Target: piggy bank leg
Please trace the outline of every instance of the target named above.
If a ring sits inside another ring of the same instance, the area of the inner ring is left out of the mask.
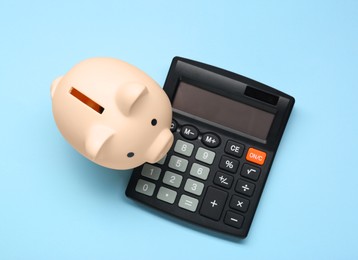
[[[97,156],[104,145],[114,134],[115,132],[114,130],[108,127],[100,125],[93,125],[89,130],[89,131],[86,136],[85,147],[86,152],[88,157],[92,159],[92,160],[96,159]]]

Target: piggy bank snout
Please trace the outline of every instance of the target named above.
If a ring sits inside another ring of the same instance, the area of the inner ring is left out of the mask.
[[[166,154],[169,150],[173,143],[173,139],[174,139],[173,135],[169,129],[165,127],[158,135],[153,141],[147,152],[147,161],[150,163],[155,163],[162,159]]]

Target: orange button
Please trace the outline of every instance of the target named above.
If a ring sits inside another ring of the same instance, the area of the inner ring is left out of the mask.
[[[249,149],[246,156],[246,160],[257,164],[262,165],[264,164],[266,157],[266,153],[264,152],[253,148],[249,148]]]

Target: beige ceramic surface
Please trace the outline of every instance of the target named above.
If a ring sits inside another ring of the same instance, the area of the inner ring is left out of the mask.
[[[166,154],[173,142],[173,136],[170,130],[172,114],[171,104],[165,93],[156,82],[141,70],[125,62],[111,58],[93,58],[84,61],[73,67],[68,73],[54,81],[51,87],[51,94],[53,103],[52,108],[55,121],[60,131],[67,141],[80,153],[97,164],[114,169],[130,169],[147,162],[153,163],[158,161]]]

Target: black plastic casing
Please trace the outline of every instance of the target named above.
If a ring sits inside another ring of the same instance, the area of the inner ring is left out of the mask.
[[[206,148],[216,153],[215,159],[212,165],[208,166],[212,169],[207,180],[197,180],[204,183],[205,187],[202,195],[198,197],[184,191],[183,184],[176,190],[180,194],[185,194],[199,199],[198,209],[194,213],[178,207],[179,195],[173,204],[171,204],[158,200],[155,195],[161,185],[171,189],[171,187],[162,183],[162,177],[156,183],[156,189],[152,198],[134,191],[138,179],[145,179],[141,174],[142,166],[134,170],[126,191],[126,196],[185,220],[222,232],[243,238],[247,236],[274,158],[291,112],[295,101],[293,97],[266,85],[240,75],[219,68],[195,61],[179,57],[175,57],[172,62],[163,88],[172,103],[178,86],[181,81],[264,111],[275,115],[266,139],[262,139],[240,132],[173,108],[173,119],[178,123],[179,127],[174,133],[175,141],[183,138],[180,134],[180,127],[188,124],[196,127],[200,133],[199,138],[191,142],[195,147],[194,154],[199,146],[204,146],[201,140],[203,134],[210,132],[216,133],[221,138],[221,146],[214,148]],[[249,198],[250,204],[247,212],[241,213],[244,217],[242,228],[236,228],[223,223],[224,216],[227,211],[236,211],[229,207],[230,198],[238,193],[234,190],[236,181],[241,178],[240,173],[242,167],[245,162],[246,151],[251,147],[266,152],[267,156],[264,164],[260,166],[261,170],[260,177],[255,183],[255,193]],[[232,176],[236,179],[233,187],[229,190],[218,186],[213,183],[214,176],[219,167],[220,156],[225,154],[224,149],[228,140],[234,141],[245,146],[244,154],[240,160],[239,170]],[[214,187],[228,193],[228,198],[221,217],[219,221],[213,220],[200,215],[200,207],[208,187]],[[173,147],[169,150],[165,165],[156,165],[162,169],[162,176],[167,170],[174,171],[168,167],[167,163],[171,155],[175,154]],[[189,160],[189,166],[196,161],[194,156],[185,159]],[[189,178],[188,170],[183,174],[184,180]]]

